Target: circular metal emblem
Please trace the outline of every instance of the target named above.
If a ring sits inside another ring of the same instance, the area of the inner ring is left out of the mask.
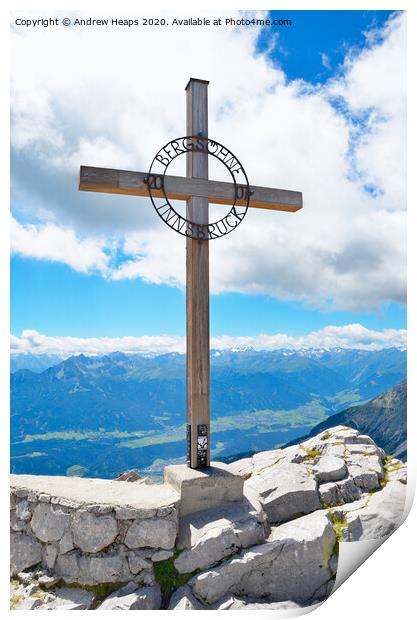
[[[184,136],[171,141],[159,150],[152,162],[146,179],[149,195],[156,211],[163,221],[175,231],[187,237],[200,240],[209,240],[222,237],[229,233],[237,227],[245,217],[249,204],[251,192],[246,172],[240,162],[231,151],[216,141],[202,136]],[[205,153],[216,158],[228,169],[233,181],[229,199],[232,206],[226,215],[219,220],[203,224],[191,220],[184,217],[173,207],[168,198],[169,188],[166,187],[166,175],[169,165],[179,156],[191,152]],[[157,204],[157,199],[163,199],[161,204]]]

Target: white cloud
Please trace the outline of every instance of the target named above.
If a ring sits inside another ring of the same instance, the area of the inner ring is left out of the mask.
[[[305,209],[296,214],[250,210],[246,220],[234,234],[211,244],[211,279],[213,292],[232,291],[267,294],[283,299],[299,299],[313,306],[371,310],[388,300],[405,301],[405,14],[393,18],[378,37],[369,35],[369,46],[358,54],[347,56],[343,75],[320,87],[288,81],[282,71],[272,65],[267,55],[256,51],[257,30],[167,28],[162,32],[154,28],[137,30],[76,28],[17,31],[13,36],[13,141],[16,205],[26,220],[38,218],[65,230],[72,230],[77,238],[89,240],[94,267],[112,279],[135,278],[177,286],[184,286],[184,240],[164,226],[147,201],[129,197],[77,192],[77,167],[81,164],[145,170],[158,148],[174,136],[184,134],[185,104],[183,89],[190,75],[209,78],[210,134],[235,151],[246,168],[251,183],[303,190]],[[121,263],[112,267],[105,256],[117,237],[123,250]],[[59,258],[74,267],[70,243]],[[374,198],[362,188],[366,185],[376,187]],[[26,255],[40,256],[33,252],[29,234]],[[336,96],[345,106],[331,105]]]
[[[406,330],[399,329],[369,330],[358,323],[342,326],[329,326],[297,338],[284,334],[249,336],[224,336],[211,339],[211,348],[221,350],[244,347],[250,347],[258,350],[320,348],[350,348],[366,350],[376,350],[389,347],[406,348]],[[20,336],[11,335],[11,354],[55,354],[70,355],[83,353],[88,355],[105,354],[115,351],[130,353],[154,353],[185,352],[185,337],[161,335],[162,336],[80,338],[68,336],[46,336],[34,330],[24,330]]]
[[[268,335],[262,334],[255,337],[234,337],[226,336],[219,338],[212,338],[211,345],[213,349],[226,349],[236,347],[250,347],[260,350],[270,350],[283,348],[294,349],[327,349],[340,348],[370,350],[376,350],[391,347],[406,348],[406,330],[386,329],[381,331],[370,330],[359,324],[351,324],[343,326],[328,326],[300,337],[294,337],[283,334]]]
[[[328,55],[322,52],[321,51],[320,55],[323,67],[330,70],[332,68],[330,60]]]
[[[170,336],[153,336],[109,338],[104,337],[96,338],[82,338],[67,336],[60,336],[52,337],[41,334],[35,330],[24,330],[20,337],[11,335],[11,354],[25,353],[44,354],[66,354],[70,355],[83,353],[93,355],[110,353],[115,351],[148,353],[185,352],[185,342],[182,337]]]
[[[109,255],[103,250],[103,243],[95,239],[78,239],[73,230],[61,228],[53,223],[49,223],[42,225],[35,225],[31,224],[23,225],[12,218],[11,223],[11,247],[13,252],[22,256],[28,256],[43,260],[65,263],[72,267],[75,271],[86,273],[97,270],[105,273],[108,268]]]
[[[390,19],[382,31],[385,43],[367,48],[358,56],[348,56],[345,63],[345,78],[331,82],[328,91],[342,97],[353,114],[360,115],[368,112],[367,131],[358,138],[358,147],[356,153],[357,166],[364,180],[374,183],[384,193],[375,204],[380,209],[406,210],[406,150],[405,146],[406,134],[406,23],[405,14]],[[375,31],[367,34],[371,44],[375,39]]]

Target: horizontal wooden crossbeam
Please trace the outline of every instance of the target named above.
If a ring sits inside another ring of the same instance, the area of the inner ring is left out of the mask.
[[[144,181],[147,177],[148,173],[84,166],[80,166],[80,174],[79,189],[85,191],[143,196],[148,196],[148,187]],[[174,200],[187,200],[194,196],[201,196],[207,198],[210,203],[233,205],[235,188],[233,183],[202,179],[166,175],[164,180],[165,190],[168,198]],[[263,187],[251,186],[252,193],[249,207],[282,211],[295,212],[302,208],[302,192]],[[157,197],[164,197],[162,191],[153,189],[152,194]],[[245,206],[245,200],[237,200],[236,205]]]

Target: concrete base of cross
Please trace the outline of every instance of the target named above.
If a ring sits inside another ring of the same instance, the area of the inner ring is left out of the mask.
[[[231,502],[241,502],[243,498],[244,477],[236,474],[229,469],[228,465],[220,462],[213,462],[210,467],[199,469],[192,469],[184,464],[166,466],[164,472],[164,482],[180,494],[179,512],[180,517]]]

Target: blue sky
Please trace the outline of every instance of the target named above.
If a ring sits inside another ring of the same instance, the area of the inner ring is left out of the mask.
[[[82,337],[116,336],[131,335],[185,334],[185,293],[177,288],[145,283],[140,279],[134,280],[108,281],[97,275],[86,276],[71,270],[68,266],[24,259],[17,257],[12,260],[12,300],[11,311],[14,334],[19,334],[30,326],[45,335],[70,334]],[[283,302],[270,296],[223,293],[211,297],[211,331],[213,336],[234,335],[255,335],[262,332],[274,334],[279,331],[298,336],[330,325],[342,325],[350,323],[360,323],[370,329],[405,328],[405,307],[401,304],[389,304],[376,312],[325,312],[309,308],[299,302]]]
[[[11,332],[18,338],[27,329],[46,336],[86,338],[171,335],[185,335],[184,242],[170,237],[154,213],[127,197],[85,196],[76,191],[76,170],[79,163],[141,169],[160,145],[180,132],[183,121],[183,76],[199,70],[210,77],[210,111],[216,138],[233,147],[242,126],[242,147],[253,182],[303,190],[306,208],[298,214],[252,214],[223,244],[213,248],[211,318],[212,336],[251,336],[282,333],[294,338],[332,326],[358,324],[368,330],[398,330],[406,328],[405,290],[403,170],[398,156],[396,175],[383,153],[405,148],[394,134],[403,122],[401,111],[382,90],[374,95],[366,77],[387,58],[398,63],[401,41],[399,26],[401,16],[385,11],[278,11],[271,16],[292,19],[293,26],[252,33],[205,33],[207,50],[189,66],[179,57],[175,66],[180,74],[166,88],[173,102],[169,115],[165,105],[154,111],[142,91],[131,91],[132,107],[117,89],[109,95],[104,76],[95,77],[97,102],[83,102],[83,88],[88,89],[89,76],[68,72],[68,83],[54,76],[54,65],[39,70],[55,34],[47,32],[48,42],[31,33],[15,37],[15,93],[12,105],[12,135],[14,240],[11,264]],[[227,67],[220,70],[208,56],[209,45],[218,42],[234,53],[243,76],[231,93],[227,89]],[[134,131],[134,140],[124,126],[138,114],[137,101],[152,120],[154,114],[163,120],[146,124]],[[28,56],[33,51],[33,91],[23,87]],[[61,62],[69,62],[73,42],[59,39]],[[146,81],[147,90],[154,90],[155,106],[161,95],[158,81]],[[260,135],[265,144],[246,152],[247,143]],[[106,46],[106,36],[94,32],[99,50]],[[333,197],[327,205],[321,197],[328,183]],[[252,112],[245,118],[249,106],[263,105],[259,118]],[[68,103],[65,96],[75,83],[78,96]],[[112,133],[108,118],[126,122]],[[321,179],[313,171],[318,160],[323,162]],[[352,120],[356,115],[365,118],[360,129]],[[391,168],[391,177],[383,182],[385,165]],[[233,111],[225,121],[217,110]],[[303,140],[303,122],[311,133]],[[322,151],[314,152],[316,142],[323,142]],[[68,37],[83,37],[83,33],[73,31]],[[136,144],[143,134],[146,146]],[[85,40],[78,39],[81,54]],[[376,186],[376,194],[365,190]]]
[[[331,11],[322,10],[304,11],[270,11],[271,17],[281,19],[290,19],[293,23],[292,28],[278,27],[279,33],[279,42],[271,55],[276,62],[283,68],[289,79],[302,79],[313,83],[324,82],[340,69],[348,52],[355,49],[359,50],[363,48],[365,43],[364,32],[380,29],[394,12],[381,10],[355,11],[351,10]],[[260,37],[258,46],[260,50],[268,48],[270,40],[270,34],[268,30],[264,30]]]

